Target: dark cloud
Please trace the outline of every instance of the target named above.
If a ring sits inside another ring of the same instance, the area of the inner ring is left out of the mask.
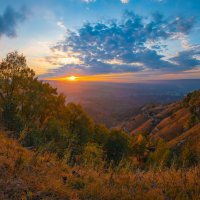
[[[44,75],[43,77],[47,77],[50,75],[54,75],[61,76],[64,74],[72,75],[77,74],[87,75],[100,74],[114,73],[133,72],[137,72],[141,71],[141,65],[140,67],[132,65],[128,65],[126,64],[122,66],[122,65],[109,64],[103,63],[99,61],[94,60],[90,62],[90,64],[92,67],[84,65],[69,64],[59,68],[55,69],[49,71],[50,73]]]
[[[8,37],[15,37],[16,35],[16,29],[18,24],[23,22],[26,19],[27,15],[27,11],[25,7],[23,7],[18,11],[13,10],[13,8],[11,7],[7,7],[2,15],[0,15],[0,38],[2,35],[6,35]]]
[[[180,17],[170,18],[166,18],[161,14],[157,13],[153,15],[148,19],[130,12],[126,11],[121,20],[113,20],[105,22],[89,23],[84,24],[81,28],[76,31],[68,31],[67,35],[64,41],[60,42],[52,48],[53,51],[70,52],[75,52],[79,54],[75,56],[84,64],[78,65],[67,65],[62,67],[61,69],[52,71],[52,73],[65,72],[75,72],[91,74],[111,73],[132,72],[142,71],[147,68],[152,69],[174,70],[178,65],[185,64],[181,62],[181,54],[180,56],[169,61],[165,60],[165,56],[160,53],[167,47],[161,43],[164,41],[170,39],[177,38],[177,35],[183,34],[184,35],[188,35],[191,31],[195,22],[195,17],[188,18]],[[113,59],[121,62],[119,63],[112,63]],[[193,60],[192,56],[190,62],[197,62]],[[176,60],[176,63],[172,62]],[[194,63],[193,66],[197,66]]]
[[[178,55],[170,59],[172,61],[176,63],[177,64],[177,68],[181,68],[183,70],[189,70],[194,68],[200,66],[200,46],[198,45],[199,46],[195,46],[190,49],[183,51],[178,53]],[[199,59],[196,58],[199,57]]]

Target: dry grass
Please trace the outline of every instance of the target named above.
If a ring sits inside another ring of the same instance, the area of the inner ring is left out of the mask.
[[[78,199],[83,200],[114,200],[118,199],[125,200],[157,200],[196,200],[200,199],[200,167],[196,167],[188,170],[178,170],[172,169],[164,171],[156,172],[153,171],[132,173],[128,172],[119,172],[113,173],[112,171],[106,172],[102,170],[98,171],[81,167],[71,168],[60,161],[53,155],[48,154],[41,156],[25,149],[16,142],[8,138],[2,134],[0,134],[0,199],[7,200],[49,199],[56,200]],[[63,180],[63,177],[67,177],[66,184]],[[76,171],[77,172],[73,175],[72,171]]]
[[[200,181],[199,183],[200,176],[200,172],[199,168],[195,168],[187,171],[180,171],[170,170],[159,172],[151,172],[143,173],[139,172],[134,174],[130,173],[122,174],[112,174],[110,173],[99,176],[93,172],[87,174],[89,175],[85,179],[85,183],[86,187],[81,191],[79,192],[81,199],[97,199],[101,200],[106,199],[119,199],[126,200],[130,199],[145,200],[152,200],[157,199],[164,200],[171,199],[182,200],[187,199],[189,200],[196,199],[196,200],[200,198]]]

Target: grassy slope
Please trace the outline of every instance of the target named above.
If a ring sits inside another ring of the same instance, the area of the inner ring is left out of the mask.
[[[143,131],[145,131],[151,134],[152,138],[162,138],[166,141],[167,141],[170,147],[174,147],[175,146],[184,140],[187,141],[188,139],[200,141],[200,124],[197,125],[189,129],[189,130],[185,128],[185,126],[190,118],[191,118],[191,113],[190,113],[188,108],[184,108],[181,106],[181,102],[177,102],[169,105],[163,106],[158,106],[145,108],[142,113],[132,119],[135,119],[125,122],[122,126],[125,130],[129,130],[130,134],[132,135],[140,133]]]
[[[200,152],[200,124],[198,124],[196,125],[179,136],[168,142],[169,146],[172,147],[176,146],[181,143],[183,143],[189,139],[190,139],[192,143],[198,147],[198,151]]]
[[[19,145],[16,141],[9,139],[2,133],[0,135],[0,195],[0,199],[20,199],[23,197],[34,197],[35,199],[49,195],[57,199],[66,197],[67,192],[67,188],[64,187],[61,181],[62,173],[68,172],[66,168],[59,162],[54,159],[52,155],[38,156],[32,152],[27,150]]]
[[[71,168],[58,160],[52,155],[47,154],[42,156],[23,148],[18,142],[8,138],[4,133],[0,133],[0,199],[8,200],[33,199],[60,199],[76,199],[113,200],[120,199],[129,200],[136,199],[140,200],[157,199],[178,199],[182,200],[186,199],[197,200],[200,196],[200,168],[198,167],[185,171],[176,171],[172,169],[170,170],[159,172],[148,172],[144,173],[140,172],[134,174],[126,171],[118,173],[108,172],[101,170],[95,171],[89,168]],[[74,169],[80,175],[71,175]],[[63,177],[67,177],[66,185],[63,181]]]

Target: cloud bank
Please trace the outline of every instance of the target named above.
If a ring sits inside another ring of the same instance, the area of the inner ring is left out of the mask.
[[[52,48],[52,52],[61,52],[65,54],[69,54],[75,60],[79,61],[76,63],[67,63],[61,67],[53,70],[47,76],[57,76],[67,74],[101,74],[116,73],[139,72],[149,70],[160,70],[168,72],[184,71],[185,70],[192,69],[200,65],[199,52],[200,54],[200,46],[196,46],[180,52],[172,58],[167,58],[164,53],[167,47],[163,42],[170,40],[178,40],[179,36],[186,36],[190,34],[195,24],[195,17],[186,18],[178,16],[173,18],[167,18],[158,13],[154,14],[149,18],[146,18],[131,12],[126,11],[121,20],[113,20],[104,22],[90,23],[86,23],[79,29],[75,31],[68,31],[64,40],[60,42]],[[52,64],[56,64],[54,59],[54,63],[51,63],[51,59],[47,58],[47,60]]]

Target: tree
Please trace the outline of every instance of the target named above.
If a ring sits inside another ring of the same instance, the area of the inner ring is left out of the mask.
[[[157,143],[155,149],[155,151],[151,153],[149,157],[149,161],[150,165],[151,165],[158,168],[169,167],[170,167],[172,158],[172,154],[168,147],[167,148],[167,144],[163,141],[165,140],[160,139],[155,143]]]
[[[15,95],[18,95],[22,93],[21,88],[25,87],[26,86],[28,81],[32,81],[33,80],[35,75],[33,71],[29,68],[27,66],[25,57],[21,54],[20,56],[16,50],[15,52],[9,53],[6,58],[1,61],[0,66],[0,92],[1,102],[6,101],[4,100],[8,99],[12,100],[18,97]]]
[[[21,117],[19,113],[20,106],[19,101],[21,101],[23,92],[24,92],[24,88],[28,85],[29,82],[33,80],[35,75],[33,71],[29,68],[27,66],[25,57],[22,55],[18,54],[18,52],[13,52],[8,54],[6,58],[1,61],[0,66],[0,105],[2,109],[2,114],[4,122],[11,130],[17,130],[22,129],[22,121]]]
[[[2,115],[3,121],[5,125],[8,129],[12,131],[16,131],[17,133],[16,137],[20,136],[17,134],[22,130],[24,126],[23,121],[21,117],[18,112],[17,108],[17,104],[13,101],[7,99],[3,102],[2,111]]]
[[[199,160],[199,154],[197,149],[198,145],[198,142],[193,141],[189,140],[182,146],[180,154],[178,158],[178,162],[179,166],[184,167],[191,167],[197,164]]]
[[[131,154],[135,156],[136,157],[138,162],[141,163],[145,162],[144,161],[145,153],[147,153],[148,141],[146,137],[146,133],[140,133],[142,134],[135,135],[131,140]]]
[[[95,125],[94,127],[93,138],[93,142],[94,142],[100,145],[101,146],[105,146],[106,143],[109,135],[109,131],[107,127],[104,125]]]
[[[190,111],[192,115],[191,122],[192,127],[194,125],[200,121],[200,90],[198,90],[188,94],[186,98],[184,99],[183,104],[185,107],[189,108]]]
[[[26,126],[32,125],[28,122],[32,122],[34,121],[37,125],[38,127],[43,128],[45,127],[49,120],[60,117],[59,116],[63,111],[65,107],[65,98],[61,93],[60,96],[57,92],[57,89],[51,87],[48,83],[44,83],[35,79],[30,83],[28,88],[24,92],[21,104],[21,114],[26,121]]]
[[[41,132],[45,127],[49,120],[56,118],[61,114],[65,107],[65,98],[61,93],[60,96],[57,92],[57,89],[53,88],[47,83],[40,81],[35,77],[35,73],[27,66],[25,57],[17,52],[12,52],[7,55],[6,59],[3,59],[0,65],[0,108],[1,106],[3,120],[7,128],[14,131],[18,133],[23,132],[24,135],[26,131],[29,132],[36,127],[40,130],[36,132]]]
[[[69,131],[70,132],[76,136],[79,144],[82,145],[86,144],[92,137],[93,132],[94,128],[94,124],[90,117],[83,111],[80,105],[77,105],[73,103],[71,103],[67,105],[65,111],[65,115],[64,119],[65,119],[66,126]]]
[[[98,144],[94,143],[87,143],[85,147],[84,148],[83,155],[82,153],[82,158],[84,165],[92,167],[96,169],[96,168],[101,167],[102,167],[103,163],[103,159],[104,155],[103,149]]]
[[[119,130],[112,130],[109,134],[107,141],[105,145],[105,150],[107,158],[107,159],[109,162],[113,162],[116,165],[118,165],[121,160],[128,155],[129,149],[129,138],[127,134]]]

